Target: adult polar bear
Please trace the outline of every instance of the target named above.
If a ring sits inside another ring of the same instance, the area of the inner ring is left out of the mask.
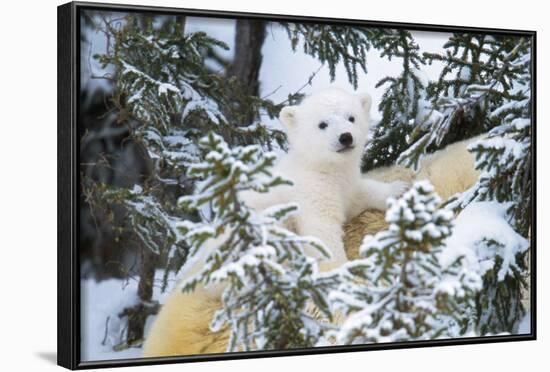
[[[308,97],[298,106],[284,107],[279,118],[286,127],[290,149],[273,170],[294,182],[293,186],[280,186],[265,194],[251,194],[241,195],[251,207],[261,210],[278,203],[295,202],[300,205],[300,213],[289,226],[301,235],[317,236],[331,249],[332,257],[329,261],[320,261],[320,270],[328,270],[356,257],[359,244],[364,234],[379,231],[385,227],[383,211],[388,197],[400,195],[414,179],[430,179],[444,198],[464,190],[478,179],[473,164],[473,157],[467,152],[465,143],[459,143],[422,160],[420,173],[415,174],[408,169],[396,166],[376,170],[366,177],[360,174],[360,163],[368,132],[371,101],[369,95],[353,95],[337,89],[329,89]],[[214,313],[220,306],[220,287],[197,287],[194,292],[183,294],[177,285],[165,303],[153,324],[144,344],[144,356],[149,357],[200,354],[225,352],[229,333],[225,330],[216,333],[209,330],[209,325]],[[197,271],[209,252],[206,248],[199,257],[193,260],[193,267],[184,268],[184,280]]]

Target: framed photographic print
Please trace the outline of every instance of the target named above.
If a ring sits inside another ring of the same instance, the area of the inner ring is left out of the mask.
[[[536,339],[535,292],[536,231],[535,70],[536,32],[530,31],[397,23],[388,22],[73,2],[58,7],[58,364],[71,369],[493,342]]]

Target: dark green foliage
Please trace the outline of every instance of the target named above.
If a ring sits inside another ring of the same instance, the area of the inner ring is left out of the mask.
[[[339,331],[338,338],[340,343],[396,342],[400,341],[433,339],[441,337],[457,337],[467,329],[468,319],[464,316],[468,308],[473,308],[473,296],[480,286],[479,275],[462,262],[461,255],[446,263],[440,256],[445,247],[445,240],[451,235],[453,212],[439,208],[441,201],[428,181],[417,183],[399,199],[391,202],[386,215],[389,228],[372,236],[367,236],[361,248],[363,258],[352,262],[345,266],[340,283],[340,293],[330,295],[336,305],[350,315]]]
[[[526,66],[515,65],[514,59],[530,51],[529,42],[523,38],[503,37],[469,34],[454,34],[445,45],[446,54],[437,54],[425,53],[424,57],[428,63],[441,60],[445,65],[438,81],[430,83],[427,90],[429,98],[432,102],[434,112],[438,113],[437,119],[428,128],[422,123],[417,123],[415,130],[411,136],[411,146],[399,156],[396,162],[417,168],[420,155],[441,148],[449,143],[483,133],[501,124],[499,119],[491,114],[503,106],[507,101],[521,99],[516,90],[519,79]]]
[[[418,121],[419,105],[425,89],[423,78],[420,71],[421,65],[425,63],[419,52],[419,48],[410,32],[402,30],[382,30],[375,33],[371,39],[374,47],[380,51],[380,55],[389,59],[398,58],[402,60],[402,73],[396,77],[385,77],[377,83],[376,87],[387,86],[380,103],[379,109],[382,113],[382,119],[373,129],[372,138],[368,145],[363,159],[362,170],[366,171],[381,166],[392,165],[397,158],[409,145],[408,140]]]
[[[508,205],[507,211],[511,224],[517,232],[527,238],[531,236],[532,216],[532,169],[533,171],[531,140],[532,136],[531,117],[531,59],[529,49],[525,47],[523,39],[505,58],[501,71],[508,71],[513,74],[514,80],[509,80],[508,92],[488,91],[487,95],[496,96],[500,101],[500,106],[489,113],[488,119],[499,124],[489,132],[487,138],[472,145],[469,149],[476,155],[476,167],[481,173],[478,183],[469,190],[451,200],[449,205],[459,210],[472,202],[479,200],[495,200]],[[499,277],[495,274],[502,263],[501,259],[495,260],[495,267],[484,275],[484,289],[478,297],[478,319],[480,330],[494,333],[505,332],[515,332],[518,324],[524,315],[525,311],[522,304],[522,292],[528,289],[524,280],[530,272],[527,265],[529,250],[524,250],[515,255],[514,260],[517,266],[504,277]],[[487,249],[496,242],[488,242]],[[506,247],[495,245],[500,251]]]
[[[126,206],[131,226],[147,247],[158,253],[175,241],[174,236],[166,226],[166,220],[183,217],[175,208],[175,198],[190,191],[191,181],[184,176],[188,165],[200,159],[195,143],[199,138],[210,130],[216,130],[232,145],[258,143],[270,149],[275,142],[284,147],[284,135],[280,132],[270,130],[260,123],[250,123],[246,126],[229,123],[225,117],[228,113],[234,121],[239,120],[239,111],[233,111],[234,98],[228,87],[235,82],[211,71],[206,67],[205,58],[217,48],[228,48],[225,44],[201,32],[193,33],[183,33],[182,18],[169,18],[163,22],[151,17],[126,16],[116,28],[111,20],[104,18],[100,27],[108,37],[108,48],[105,54],[95,56],[103,65],[104,69],[113,71],[109,76],[114,85],[111,101],[118,114],[118,122],[128,127],[132,139],[141,145],[144,155],[153,166],[152,174],[144,181],[140,196],[141,203],[136,204],[134,200],[138,195],[120,191],[129,198],[115,198]],[[258,109],[263,108],[269,116],[275,116],[280,108],[271,102],[256,97],[243,95],[240,99],[242,103]],[[144,219],[144,211],[133,207],[134,204],[152,214],[148,219]],[[112,193],[104,196],[109,198]]]
[[[326,298],[326,282],[313,276],[317,271],[316,261],[305,254],[304,247],[308,245],[328,257],[327,249],[317,239],[297,236],[279,225],[298,209],[294,204],[273,206],[262,212],[253,211],[242,201],[240,192],[265,193],[278,186],[290,182],[270,173],[276,157],[270,153],[263,153],[259,146],[238,147],[230,149],[220,136],[210,134],[199,142],[204,154],[203,162],[191,166],[188,172],[190,177],[197,179],[197,190],[193,195],[182,197],[179,204],[186,209],[209,208],[209,217],[200,222],[182,221],[177,226],[190,246],[192,255],[202,254],[205,249],[209,254],[204,262],[198,263],[200,271],[184,283],[183,290],[194,290],[199,283],[206,285],[219,282],[226,284],[222,297],[222,307],[215,315],[211,326],[215,331],[227,324],[232,332],[227,351],[300,348],[315,346],[327,326],[312,318],[311,311],[318,312],[330,320],[330,314]]]
[[[529,239],[531,230],[532,202],[531,95],[531,67],[530,44],[528,40],[508,38],[499,39],[487,38],[456,37],[455,43],[476,40],[473,44],[474,51],[482,46],[482,51],[468,54],[476,63],[464,64],[462,59],[455,61],[449,53],[447,59],[453,67],[471,68],[475,77],[474,83],[458,81],[433,85],[434,94],[461,94],[461,99],[455,101],[456,106],[451,105],[447,131],[468,123],[491,129],[484,139],[469,146],[476,158],[476,167],[481,173],[478,181],[472,188],[450,200],[449,207],[459,210],[466,207],[470,202],[493,200],[507,204],[510,223],[519,234]],[[484,286],[477,298],[477,324],[482,333],[514,332],[525,311],[522,304],[522,291],[526,290],[525,278],[529,272],[527,265],[528,249],[515,254],[514,260],[516,264],[504,277],[496,275],[503,263],[502,258],[497,256],[493,268],[483,276]],[[481,247],[487,252],[507,249],[502,244],[491,241]],[[462,122],[453,119],[457,114],[466,120]],[[484,61],[478,61],[480,53],[485,53]]]
[[[482,334],[514,331],[523,314],[521,290],[526,276],[525,252],[516,254],[516,265],[504,276],[498,274],[504,263],[496,253],[493,267],[483,275],[483,289],[472,303],[479,279],[464,266],[461,257],[446,263],[438,261],[451,228],[451,212],[439,208],[439,199],[428,185],[415,185],[414,191],[391,205],[395,213],[387,215],[391,228],[376,235],[363,246],[363,258],[344,267],[344,275],[316,276],[317,264],[303,252],[305,245],[326,253],[320,241],[296,235],[280,226],[298,208],[294,205],[275,206],[264,212],[253,211],[242,200],[240,192],[265,192],[288,182],[270,173],[276,157],[267,150],[285,147],[285,135],[260,123],[260,116],[276,117],[284,104],[296,104],[301,98],[300,90],[280,104],[258,97],[258,81],[240,81],[230,69],[231,61],[221,61],[217,51],[228,46],[204,33],[184,33],[185,17],[157,17],[127,15],[116,22],[104,17],[100,29],[108,36],[107,53],[97,56],[114,88],[107,102],[119,125],[139,147],[150,171],[137,182],[141,184],[124,188],[86,180],[84,194],[124,208],[126,228],[140,241],[152,264],[142,282],[150,284],[158,257],[165,257],[164,289],[169,268],[178,270],[187,257],[207,248],[214,238],[218,241],[199,274],[186,283],[185,290],[218,282],[226,283],[222,307],[211,326],[216,329],[228,325],[232,332],[229,350],[275,349],[312,347],[324,342],[332,326],[312,318],[312,311],[328,322],[333,316],[327,302],[329,289],[340,283],[340,296],[332,298],[351,318],[336,334],[341,343],[430,339],[442,336],[460,336],[474,322]],[[330,78],[334,81],[338,64],[344,64],[348,81],[356,88],[362,73],[367,73],[367,52],[373,47],[386,59],[399,58],[403,70],[398,75],[385,77],[376,86],[386,88],[379,107],[382,115],[364,156],[363,170],[396,163],[417,167],[421,156],[456,141],[489,131],[488,138],[472,146],[482,176],[473,188],[451,200],[449,207],[458,211],[473,201],[495,200],[509,205],[510,224],[526,238],[530,235],[532,205],[530,46],[528,39],[455,33],[446,44],[443,54],[421,54],[412,33],[402,30],[386,30],[332,25],[283,23],[295,52],[299,48],[329,67]],[[436,61],[446,65],[437,81],[428,83],[420,71],[424,64]],[[135,309],[142,324],[149,314],[140,309],[149,303],[150,292]],[[216,55],[224,72],[208,69],[206,59]],[[487,250],[503,248],[501,242],[487,242]],[[312,74],[304,86],[310,84],[316,72]],[[260,57],[255,67],[259,72]]]
[[[506,87],[501,89],[494,85],[490,91],[485,90],[485,94],[501,101],[500,105],[492,109],[487,115],[487,120],[492,120],[499,124],[486,134],[487,139],[474,144],[469,148],[476,155],[476,168],[482,172],[478,184],[466,193],[450,202],[456,207],[462,208],[473,200],[494,200],[511,203],[508,212],[512,218],[512,224],[518,232],[525,237],[529,236],[531,221],[532,202],[531,197],[532,187],[531,110],[531,60],[529,43],[522,39],[511,52],[506,55],[499,71],[503,75],[510,76],[504,80],[509,82],[498,87]]]
[[[132,229],[137,235],[146,247],[155,253],[159,254],[168,250],[172,247],[183,248],[182,242],[178,232],[174,226],[174,222],[185,215],[172,210],[172,214],[168,214],[161,204],[151,195],[151,191],[147,191],[137,185],[132,189],[114,188],[105,185],[101,196],[109,203],[124,205],[127,209],[129,224]]]
[[[531,290],[527,287],[526,276],[526,272],[528,272],[525,252],[520,252],[515,255],[514,260],[517,266],[513,266],[509,269],[510,273],[502,278],[498,274],[502,268],[503,260],[500,256],[496,256],[493,268],[486,272],[483,277],[483,290],[478,292],[476,296],[476,310],[475,315],[477,328],[482,335],[489,333],[496,334],[504,332],[513,333],[517,333],[518,324],[525,314],[525,309],[522,302],[522,291],[527,290]],[[505,249],[502,244],[495,241],[485,241],[486,249],[492,249],[501,250]]]
[[[286,138],[282,132],[270,129],[258,122],[240,122],[251,115],[233,104],[237,99],[231,87],[235,80],[208,69],[205,59],[217,50],[228,48],[225,44],[201,32],[184,33],[185,17],[156,17],[133,14],[116,18],[111,15],[97,15],[89,19],[96,23],[96,28],[107,37],[106,53],[95,56],[106,73],[100,77],[112,82],[112,91],[107,99],[108,109],[116,115],[117,125],[127,129],[127,140],[140,146],[142,160],[150,170],[142,179],[139,186],[120,188],[88,180],[83,181],[84,193],[98,198],[87,202],[91,205],[101,205],[109,216],[112,209],[122,207],[124,218],[117,221],[116,232],[130,232],[138,241],[137,246],[142,248],[139,272],[140,289],[147,284],[151,287],[141,299],[145,304],[151,300],[153,280],[157,263],[164,269],[162,290],[166,287],[169,270],[179,269],[187,256],[188,247],[175,227],[175,223],[183,219],[197,219],[197,215],[184,213],[177,206],[177,197],[190,193],[194,184],[186,175],[187,166],[199,160],[201,155],[196,146],[197,140],[210,130],[214,130],[224,136],[232,146],[255,143],[269,149],[275,146],[284,147]],[[238,100],[255,112],[261,111],[271,117],[277,116],[281,106],[252,95],[240,94]],[[143,330],[142,324],[127,334],[135,335],[135,340],[122,340],[122,344],[134,344],[141,341]]]
[[[359,78],[357,69],[358,65],[363,72],[367,73],[367,53],[370,47],[370,38],[373,31],[367,28],[307,23],[281,23],[286,29],[291,41],[293,50],[297,50],[298,46],[303,43],[303,52],[316,58],[322,63],[328,65],[330,77],[332,81],[335,79],[337,65],[342,62],[346,70],[349,82],[356,88],[358,83]]]

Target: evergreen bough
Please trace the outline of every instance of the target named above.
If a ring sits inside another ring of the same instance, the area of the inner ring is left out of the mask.
[[[187,166],[200,160],[200,152],[196,145],[197,141],[211,130],[221,133],[232,146],[255,143],[269,150],[274,146],[284,147],[284,135],[279,131],[269,129],[259,122],[249,123],[239,123],[240,114],[232,110],[232,97],[228,95],[230,82],[208,68],[205,59],[216,48],[228,49],[227,45],[203,32],[184,33],[181,18],[169,17],[163,22],[153,17],[126,16],[116,22],[104,17],[99,27],[108,39],[106,53],[94,56],[109,73],[104,77],[113,82],[113,90],[110,102],[118,113],[118,124],[127,126],[131,139],[140,145],[145,159],[152,168],[150,173],[139,186],[127,189],[114,188],[107,185],[100,185],[101,198],[108,203],[124,206],[128,217],[129,227],[142,242],[144,247],[157,255],[162,254],[172,258],[187,256],[187,248],[176,233],[173,224],[177,221],[191,217],[176,208],[175,199],[182,194],[188,194],[193,186],[193,181],[186,177]],[[278,110],[272,102],[254,97],[241,97],[257,109],[264,108],[272,117]],[[232,121],[228,121],[226,113],[230,114]]]
[[[213,249],[199,273],[187,281],[183,286],[183,290],[192,290],[199,284],[226,283],[222,296],[222,308],[216,312],[210,328],[217,332],[225,325],[229,325],[230,337],[227,351],[269,349],[280,349],[312,347],[319,341],[329,324],[315,319],[311,313],[321,314],[320,318],[330,320],[331,316],[326,298],[329,282],[317,275],[317,262],[305,254],[304,247],[309,245],[326,257],[330,254],[318,239],[299,236],[281,227],[282,223],[298,209],[294,204],[273,206],[262,212],[253,211],[239,198],[242,192],[268,192],[271,188],[290,183],[286,179],[272,175],[270,170],[275,160],[275,154],[264,153],[259,146],[238,147],[231,149],[219,135],[210,134],[199,142],[205,154],[204,161],[189,167],[188,175],[198,180],[195,194],[180,198],[180,206],[193,209],[207,208],[209,217],[200,222],[185,221],[179,224],[179,228],[191,248],[191,260],[207,245],[213,245]]]
[[[445,239],[450,236],[452,229],[453,212],[440,208],[441,201],[428,181],[419,181],[401,197],[390,201],[386,216],[389,227],[373,236],[366,236],[359,252],[364,257],[343,266],[340,288],[330,298],[335,307],[349,315],[337,334],[338,343],[353,344],[434,339],[442,337],[455,337],[466,330],[468,319],[464,319],[465,309],[473,307],[474,295],[480,287],[480,277],[463,264],[461,256],[449,263],[443,263],[439,256],[445,248]]]
[[[372,45],[370,39],[373,32],[370,28],[304,23],[281,23],[286,30],[291,42],[292,49],[296,51],[301,42],[303,52],[306,54],[316,58],[322,63],[327,64],[331,81],[334,81],[336,74],[336,68],[340,62],[344,65],[348,79],[356,90],[359,78],[358,71],[358,66],[365,74],[367,71],[367,53]]]
[[[411,146],[397,158],[397,163],[417,168],[422,154],[441,148],[450,143],[484,133],[502,124],[502,116],[492,114],[499,111],[511,100],[523,100],[523,94],[517,92],[517,84],[521,85],[522,75],[530,74],[529,65],[517,62],[530,53],[530,42],[524,38],[504,37],[495,37],[487,35],[454,34],[444,46],[447,50],[445,54],[424,53],[424,57],[427,62],[442,61],[445,65],[438,80],[429,84],[427,94],[432,103],[432,115],[434,119],[428,127],[423,122],[418,122],[410,140]]]
[[[478,182],[468,190],[450,200],[449,207],[459,210],[476,201],[494,200],[507,206],[507,213],[511,226],[525,238],[530,238],[532,222],[532,180],[533,174],[532,151],[532,141],[531,66],[531,58],[529,50],[521,43],[504,56],[508,70],[513,71],[515,79],[510,82],[509,94],[494,93],[501,96],[501,105],[489,114],[489,119],[501,123],[488,132],[485,138],[472,144],[469,149],[476,157],[476,167],[481,173]],[[484,289],[478,298],[478,323],[482,332],[516,332],[518,325],[525,313],[522,300],[528,287],[527,278],[530,272],[528,268],[529,260],[529,249],[524,249],[514,254],[513,261],[515,263],[505,275],[497,275],[504,261],[497,256],[493,269],[484,274]],[[487,241],[487,250],[506,251],[507,247],[501,243],[493,241]]]
[[[373,129],[372,137],[367,146],[363,160],[362,169],[366,171],[374,168],[393,164],[402,152],[408,148],[411,135],[417,124],[429,125],[433,119],[429,110],[424,110],[426,105],[425,98],[427,80],[421,70],[421,66],[425,63],[418,46],[411,33],[403,30],[380,30],[372,35],[374,47],[380,51],[380,56],[388,59],[399,58],[402,62],[402,72],[396,77],[385,77],[376,84],[377,88],[383,86],[387,87],[382,96],[379,108],[382,114],[382,118]]]

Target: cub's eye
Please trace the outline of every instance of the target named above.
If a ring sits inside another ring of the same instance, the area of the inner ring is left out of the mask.
[[[321,129],[326,129],[328,126],[329,125],[325,122],[320,122],[318,126]]]
[[[355,121],[355,117],[353,116],[349,116],[348,119],[350,122],[354,123]]]

